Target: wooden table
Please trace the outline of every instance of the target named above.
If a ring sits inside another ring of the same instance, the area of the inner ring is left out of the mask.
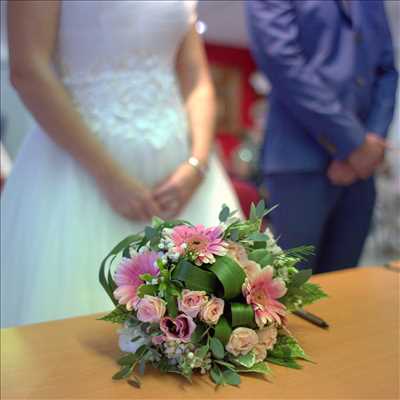
[[[111,381],[111,375],[118,370],[115,361],[119,354],[115,325],[96,320],[94,316],[83,317],[17,328],[4,329],[1,333],[1,398],[40,398],[141,399],[274,399],[278,398],[329,399],[399,399],[399,280],[400,274],[381,268],[362,268],[315,276],[312,280],[320,284],[330,294],[330,298],[308,308],[331,323],[330,330],[320,329],[294,316],[289,320],[291,329],[309,355],[315,360],[316,364],[304,362],[302,370],[294,370],[272,365],[274,376],[273,381],[254,376],[243,376],[240,388],[227,386],[216,389],[208,379],[200,377],[191,385],[178,376],[161,374],[155,371],[148,371],[142,382],[142,389],[135,389],[123,381]]]

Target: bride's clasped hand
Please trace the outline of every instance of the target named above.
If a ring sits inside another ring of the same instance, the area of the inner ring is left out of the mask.
[[[108,176],[104,179],[98,179],[98,184],[108,201],[111,207],[119,214],[125,218],[137,221],[149,221],[154,216],[159,216],[165,218],[172,218],[178,215],[188,202],[203,180],[203,175],[188,163],[183,163],[169,176],[164,180],[160,182],[152,188],[148,187],[137,179],[131,177],[122,171],[117,171],[113,173],[112,177]]]

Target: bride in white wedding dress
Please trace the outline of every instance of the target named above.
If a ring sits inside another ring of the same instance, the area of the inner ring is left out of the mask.
[[[195,30],[195,2],[191,1],[37,1],[9,2],[8,17],[11,71],[12,82],[38,123],[38,127],[26,138],[1,197],[1,327],[38,322],[104,311],[112,306],[97,281],[99,263],[109,250],[125,236],[141,230],[153,214],[166,218],[176,216],[207,225],[217,224],[221,204],[226,203],[232,208],[240,208],[228,180],[215,156],[210,155],[213,137],[214,109],[213,93],[202,44]]]

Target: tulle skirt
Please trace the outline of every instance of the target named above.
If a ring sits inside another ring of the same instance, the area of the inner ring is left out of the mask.
[[[114,245],[126,236],[142,230],[145,225],[124,219],[113,211],[91,177],[64,151],[57,146],[40,129],[36,129],[25,141],[1,195],[1,326],[5,327],[39,322],[107,311],[113,306],[98,282],[98,272],[101,261]],[[178,137],[169,140],[167,145],[160,149],[140,141],[124,138],[114,138],[106,145],[114,156],[129,173],[151,187],[167,177],[177,166],[189,156],[188,141]],[[212,156],[209,173],[183,212],[179,217],[209,226],[218,223],[218,215],[222,203],[226,203],[233,209],[239,209],[239,205],[226,175],[217,158]]]

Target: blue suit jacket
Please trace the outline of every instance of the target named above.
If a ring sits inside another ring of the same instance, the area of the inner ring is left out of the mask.
[[[366,132],[371,131],[385,136],[393,115],[398,74],[395,68],[392,41],[385,14],[383,1],[352,0],[348,2],[350,10],[339,0],[248,0],[245,4],[253,54],[260,68],[268,77],[272,85],[270,107],[262,156],[264,173],[323,170],[333,158],[344,159],[363,142]]]

